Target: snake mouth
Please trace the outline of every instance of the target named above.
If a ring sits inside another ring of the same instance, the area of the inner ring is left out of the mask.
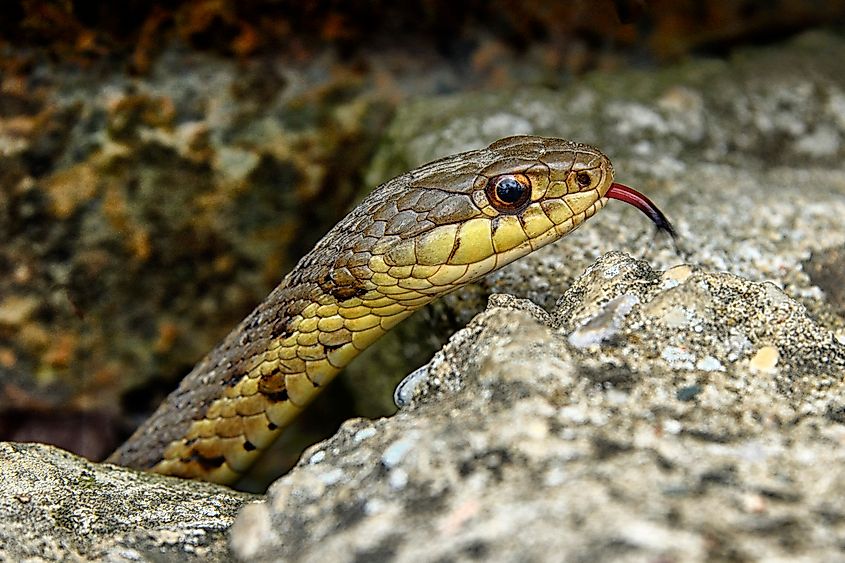
[[[635,207],[645,214],[654,223],[658,230],[668,233],[673,239],[677,239],[677,233],[668,219],[663,213],[649,198],[630,187],[617,183],[612,183],[610,187],[604,195],[605,198],[616,199],[622,201]]]

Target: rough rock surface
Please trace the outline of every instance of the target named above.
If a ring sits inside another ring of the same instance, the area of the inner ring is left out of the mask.
[[[110,58],[89,65],[51,60],[33,50],[0,46],[0,348],[0,435],[10,440],[49,440],[94,458],[104,457],[115,445],[120,431],[127,431],[158,404],[165,393],[275,286],[287,270],[343,215],[361,185],[359,176],[375,145],[373,130],[380,130],[390,111],[355,75],[331,72],[332,60],[307,68],[280,60],[233,61],[168,46],[145,76],[127,76],[126,67]],[[67,436],[61,429],[69,423],[90,430]]]
[[[836,260],[845,245],[845,78],[833,68],[845,53],[845,44],[830,36],[810,35],[782,49],[751,51],[728,62],[698,63],[647,76],[636,73],[597,77],[563,93],[520,91],[511,96],[484,94],[421,101],[402,111],[370,178],[513,133],[555,134],[598,144],[613,158],[619,180],[650,194],[681,232],[680,254],[635,211],[614,201],[577,233],[489,277],[484,283],[451,296],[430,312],[435,318],[470,319],[491,293],[509,293],[531,301],[495,296],[492,307],[453,338],[403,394],[411,403],[390,420],[348,422],[334,438],[309,450],[298,467],[271,488],[266,502],[246,507],[233,527],[231,547],[242,559],[303,561],[373,559],[624,560],[839,560],[845,557],[845,470],[841,469],[845,439],[845,328]],[[417,330],[427,330],[431,319],[421,318]],[[612,253],[622,249],[645,262]]]
[[[0,523],[0,561],[78,561],[82,560],[137,561],[227,561],[226,531],[239,507],[255,497],[219,486],[188,482],[91,463],[54,447],[34,444],[0,443]]]
[[[373,181],[400,168],[521,131],[564,136],[598,144],[613,158],[618,179],[648,193],[674,221],[681,234],[681,256],[634,210],[614,201],[578,232],[445,301],[432,316],[458,323],[471,319],[493,292],[529,298],[499,297],[428,364],[424,376],[402,387],[409,404],[393,419],[348,422],[334,438],[311,449],[298,466],[272,488],[265,502],[245,506],[231,530],[230,548],[245,560],[532,560],[706,560],[841,560],[845,549],[844,374],[841,258],[845,243],[845,77],[838,71],[845,44],[835,37],[814,34],[785,47],[749,52],[728,62],[696,63],[655,74],[627,73],[590,79],[564,92],[522,90],[510,96],[481,94],[421,101],[406,108],[397,119],[371,175]],[[55,547],[39,553],[39,542],[20,547],[46,559],[93,556],[75,546],[96,535],[105,543],[137,550],[137,559],[164,559],[198,544],[176,542],[162,557],[141,538],[98,528],[91,532],[56,527],[46,510],[44,519],[26,520],[41,533],[24,537]],[[43,479],[24,480],[10,473],[1,483],[5,500],[40,489]],[[77,461],[52,465],[71,475],[97,468]],[[140,493],[133,522],[146,521],[147,493]],[[430,318],[404,328],[419,338],[432,327]],[[68,490],[85,506],[90,498],[79,484]],[[207,497],[206,485],[179,483]],[[3,518],[3,533],[20,520]],[[39,450],[19,449],[22,459]],[[160,519],[170,515],[152,503]],[[20,508],[4,508],[19,519]]]
[[[551,315],[527,300],[495,295],[490,308],[454,337],[427,367],[427,377],[417,384],[409,406],[391,419],[349,421],[334,438],[309,450],[300,466],[273,486],[265,503],[246,506],[233,527],[232,547],[243,560],[355,561],[360,560],[550,560],[590,561],[617,558],[635,561],[782,558],[835,559],[845,547],[845,428],[843,424],[845,347],[773,284],[749,281],[730,274],[702,272],[683,266],[661,273],[621,253],[611,253],[600,260],[563,296]]]

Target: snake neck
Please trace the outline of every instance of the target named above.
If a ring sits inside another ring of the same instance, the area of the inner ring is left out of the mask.
[[[282,282],[223,342],[198,363],[155,412],[107,461],[172,475],[228,483],[238,479],[333,378],[361,352],[420,307],[571,232],[604,205],[603,191],[613,179],[609,161],[595,149],[558,139],[513,136],[480,150],[441,159],[383,184],[343,219],[297,264]]]

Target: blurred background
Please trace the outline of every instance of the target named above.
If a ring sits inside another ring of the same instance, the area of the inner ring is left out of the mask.
[[[699,60],[727,60],[740,49],[778,45],[815,29],[841,37],[845,20],[845,2],[832,0],[650,0],[350,2],[263,0],[125,1],[120,6],[89,0],[13,0],[4,3],[0,19],[0,440],[49,442],[94,459],[102,459],[134,429],[205,353],[259,302],[326,230],[379,181],[416,163],[400,162],[378,165],[378,157],[402,135],[386,135],[397,112],[414,99],[472,92],[559,91],[592,76],[639,70],[645,83],[660,70]],[[442,311],[430,311],[411,339],[395,334],[358,362],[308,412],[255,479],[242,486],[255,491],[295,462],[304,446],[332,433],[345,418],[391,414],[394,383],[427,359],[448,334],[467,319]],[[484,306],[484,295],[467,294],[470,312]]]

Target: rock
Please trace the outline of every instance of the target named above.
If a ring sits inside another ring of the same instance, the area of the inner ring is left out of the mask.
[[[600,146],[613,160],[617,179],[646,192],[664,210],[681,233],[681,256],[664,240],[655,238],[652,226],[633,209],[614,201],[578,232],[486,278],[482,283],[448,297],[418,320],[424,328],[432,325],[432,319],[463,325],[479,311],[490,293],[508,293],[530,299],[548,309],[584,269],[609,250],[620,249],[645,258],[662,270],[688,262],[706,270],[727,271],[755,281],[771,280],[814,312],[825,323],[845,337],[845,320],[834,265],[845,241],[845,200],[842,195],[845,178],[845,142],[822,154],[802,151],[818,129],[831,130],[834,137],[845,140],[845,78],[833,68],[845,51],[845,40],[825,34],[807,34],[782,47],[744,51],[729,61],[695,62],[652,73],[626,72],[595,74],[560,92],[521,89],[513,93],[481,93],[419,100],[402,107],[367,175],[372,183],[416,164],[490,142],[504,134],[527,133],[561,136]]]
[[[845,117],[845,78],[833,68],[845,53],[845,42],[830,35],[807,35],[782,48],[748,51],[727,62],[693,63],[654,74],[628,73],[594,76],[562,92],[529,90],[422,99],[401,109],[370,172],[371,182],[444,154],[482,145],[505,134],[532,133],[569,137],[601,146],[613,158],[618,180],[643,190],[666,212],[680,232],[679,252],[634,210],[614,201],[578,232],[445,299],[409,324],[419,334],[439,322],[458,324],[471,320],[490,294],[490,306],[396,392],[404,408],[390,420],[350,420],[334,438],[307,451],[299,465],[272,487],[265,502],[244,512],[233,526],[231,548],[243,560],[530,560],[582,560],[837,559],[845,542],[845,472],[840,451],[845,443],[845,326],[836,268],[826,268],[845,244]]]
[[[0,418],[15,418],[14,424],[0,423],[0,438],[22,440],[35,434],[79,452],[103,458],[191,367],[262,300],[296,262],[345,212],[361,186],[355,173],[368,162],[377,140],[375,132],[391,112],[384,95],[351,73],[332,74],[326,59],[303,66],[271,56],[239,61],[163,43],[147,74],[131,75],[125,50],[86,64],[62,57],[52,58],[22,42],[0,44],[0,272]],[[82,442],[62,439],[67,419],[83,411],[98,439]]]
[[[95,464],[51,446],[1,442],[0,450],[0,561],[63,561],[74,560],[143,561],[227,561],[226,532],[239,508],[256,497],[218,486],[141,473],[111,466]]]
[[[681,232],[680,254],[635,211],[615,201],[575,234],[448,298],[404,329],[417,343],[436,326],[457,326],[473,318],[489,299],[490,307],[453,338],[398,394],[405,407],[392,419],[350,421],[330,440],[312,448],[293,471],[273,486],[264,502],[246,506],[231,529],[230,548],[241,560],[596,559],[777,559],[836,560],[845,544],[843,349],[845,326],[836,258],[845,244],[845,102],[845,79],[838,70],[845,42],[830,35],[809,35],[783,47],[750,51],[727,62],[699,62],[654,73],[625,72],[592,77],[559,93],[524,89],[512,94],[476,94],[421,100],[401,110],[370,173],[372,181],[448,152],[482,145],[501,135],[523,132],[567,136],[599,145],[613,157],[618,179],[644,191],[665,210]],[[220,543],[218,534],[189,534],[158,553],[165,540],[143,541],[162,522],[181,523],[185,504],[177,501],[134,536],[132,528],[36,528],[40,543],[23,546],[42,558],[109,556],[94,545],[135,548],[138,558],[163,558]],[[129,513],[169,496],[173,481],[134,476],[138,495],[118,495],[94,522],[136,522]],[[64,490],[39,477],[27,480],[9,473],[7,500],[50,487],[86,506],[101,489],[78,484]],[[2,528],[5,538],[21,538],[23,511],[10,504]],[[59,481],[89,465],[49,463]],[[221,489],[180,482],[192,501]],[[26,324],[41,313],[12,306],[12,320]],[[41,468],[38,448],[16,446],[19,456]],[[34,348],[50,340],[45,330],[21,332]],[[78,195],[62,201],[55,211],[74,210]],[[0,349],[0,360],[9,371],[15,356]],[[225,163],[250,164],[231,153]],[[7,473],[24,462],[2,463]],[[21,285],[31,274],[13,272]],[[234,496],[233,507],[253,497]],[[201,555],[227,557],[215,549]]]
[[[609,253],[586,271],[548,315],[531,302],[501,295],[432,359],[408,406],[391,419],[348,421],[335,437],[309,450],[297,468],[273,485],[265,502],[241,513],[232,530],[232,546],[237,557],[251,561],[313,561],[482,559],[499,561],[563,559],[568,560],[680,560],[805,558],[815,560],[838,558],[845,535],[845,454],[844,346],[808,315],[807,310],[772,284],[693,269],[682,281],[621,253]],[[778,348],[781,359],[769,374],[758,374],[751,365],[756,352],[766,347]],[[584,345],[572,346],[572,335],[587,329],[598,336]]]
[[[801,265],[813,284],[817,285],[824,293],[832,309],[841,316],[845,316],[845,286],[842,282],[845,277],[845,245],[837,247],[831,247],[812,252],[811,256]]]

